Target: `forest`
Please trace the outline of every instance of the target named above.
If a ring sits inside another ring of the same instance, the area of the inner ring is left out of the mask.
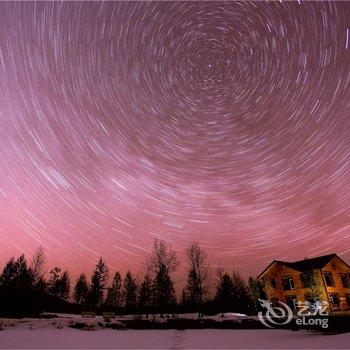
[[[44,248],[40,246],[28,261],[24,254],[16,259],[12,257],[6,263],[0,276],[0,315],[36,315],[44,311],[78,313],[89,311],[100,313],[107,311],[121,315],[130,314],[147,315],[156,313],[161,315],[182,313],[197,312],[199,317],[206,315],[230,312],[248,314],[256,314],[259,309],[259,298],[266,298],[264,285],[258,279],[251,277],[246,282],[237,270],[229,273],[222,267],[214,269],[209,266],[206,252],[202,249],[197,241],[192,241],[186,250],[186,284],[181,293],[181,297],[177,299],[172,275],[179,268],[179,260],[171,245],[159,239],[154,239],[151,253],[142,265],[142,274],[136,277],[129,270],[123,277],[118,270],[112,274],[102,256],[97,262],[91,276],[81,273],[73,284],[68,271],[62,271],[60,267],[55,266],[46,274],[46,261]]]

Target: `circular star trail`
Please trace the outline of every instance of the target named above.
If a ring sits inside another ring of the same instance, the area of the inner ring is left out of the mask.
[[[103,256],[112,267],[137,269],[156,237],[169,241],[179,253],[195,238],[208,253],[211,263],[237,269],[245,274],[255,273],[274,257],[289,260],[333,252],[350,259],[350,141],[350,5],[346,2],[189,2],[37,2],[0,3],[0,258],[3,263],[9,255],[30,254],[39,245],[44,245],[50,263],[68,267],[73,273],[91,269],[99,256]]]

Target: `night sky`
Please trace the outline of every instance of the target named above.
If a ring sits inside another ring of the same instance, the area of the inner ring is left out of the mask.
[[[0,267],[11,255],[30,254],[41,244],[45,247],[49,267],[56,264],[76,275],[82,270],[89,273],[99,257],[103,256],[112,269],[138,271],[155,237],[167,240],[179,254],[192,240],[197,239],[208,254],[212,265],[224,265],[227,270],[238,269],[245,275],[258,273],[274,258],[291,260],[334,252],[350,260],[350,2],[267,2],[221,3],[217,2],[107,3],[67,2],[9,3],[1,2],[0,8]]]

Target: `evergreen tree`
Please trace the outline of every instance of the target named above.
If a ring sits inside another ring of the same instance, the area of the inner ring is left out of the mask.
[[[140,287],[139,294],[139,307],[141,312],[146,314],[148,317],[149,308],[151,307],[152,295],[152,280],[149,274],[147,273],[146,273]]]
[[[161,316],[163,313],[162,311],[177,303],[176,302],[175,291],[173,283],[165,266],[160,266],[160,268],[156,275],[153,285],[153,290],[154,304],[161,308]]]
[[[31,287],[31,277],[32,273],[30,269],[28,268],[26,260],[23,253],[16,261],[12,258],[7,262],[0,277],[0,285],[6,288],[26,289]]]
[[[107,292],[106,305],[115,309],[120,307],[122,302],[122,289],[121,276],[119,272],[117,271],[114,276],[111,287],[108,288]]]
[[[232,282],[232,292],[233,300],[232,298],[233,303],[232,308],[233,306],[233,311],[247,313],[251,311],[252,307],[251,302],[246,284],[244,280],[238,272],[234,271],[231,278]]]
[[[81,273],[77,280],[74,288],[74,292],[73,297],[74,295],[74,299],[78,304],[82,304],[83,305],[87,303],[88,293],[89,293],[89,289],[87,281],[85,274]]]
[[[9,288],[14,287],[17,276],[17,270],[16,263],[14,257],[11,257],[7,262],[0,277],[0,284],[2,287]]]
[[[64,271],[62,275],[59,279],[58,284],[58,297],[63,299],[67,299],[69,297],[70,287],[70,277],[68,271]]]
[[[60,293],[60,276],[61,270],[60,268],[56,266],[50,271],[50,275],[48,283],[48,292],[52,295],[56,297],[58,297]]]
[[[42,293],[46,293],[47,291],[47,283],[43,276],[39,278],[40,279],[36,281],[34,286],[33,287],[34,290],[39,292]]]
[[[148,264],[150,273],[152,274],[153,285],[152,292],[154,305],[160,307],[161,313],[170,306],[176,304],[175,290],[170,275],[171,272],[175,271],[178,265],[178,261],[175,253],[170,246],[169,246],[163,241],[156,239],[153,245],[153,250]]]
[[[60,268],[56,266],[50,272],[50,277],[48,283],[48,292],[52,295],[59,298],[66,299],[68,298],[70,289],[70,280],[69,273],[65,270],[61,276],[61,270]]]
[[[98,262],[91,278],[91,285],[89,293],[89,304],[94,307],[99,306],[101,303],[103,299],[104,293],[109,276],[109,270],[106,264],[101,257]]]
[[[231,278],[229,274],[225,272],[220,277],[220,278],[216,293],[216,299],[218,303],[219,308],[222,313],[229,311],[232,311],[233,288],[233,283]]]
[[[123,295],[125,303],[125,307],[129,309],[133,309],[136,305],[137,291],[137,285],[135,280],[130,272],[131,271],[127,271],[123,284]]]

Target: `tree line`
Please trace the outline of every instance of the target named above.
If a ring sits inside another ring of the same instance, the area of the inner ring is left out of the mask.
[[[71,292],[71,279],[68,271],[63,271],[57,266],[50,270],[47,280],[44,276],[45,256],[43,247],[38,248],[29,263],[23,254],[16,261],[13,257],[7,261],[0,277],[0,287],[9,290],[29,290],[48,294],[56,298],[65,299],[73,298],[76,304],[87,310],[108,310],[120,313],[148,314],[153,313],[198,312],[200,318],[203,313],[232,312],[239,312],[249,314],[256,313],[259,308],[258,298],[266,298],[263,284],[251,276],[247,283],[236,270],[231,275],[221,267],[213,271],[207,261],[207,255],[197,241],[192,242],[186,250],[187,270],[186,285],[182,292],[181,298],[177,301],[172,275],[180,265],[176,254],[171,245],[156,238],[153,243],[152,250],[143,267],[143,273],[141,278],[137,278],[129,271],[122,277],[118,270],[112,276],[108,267],[103,258],[99,259],[89,279],[83,272],[79,275]],[[213,288],[215,292],[213,296],[209,295]]]

